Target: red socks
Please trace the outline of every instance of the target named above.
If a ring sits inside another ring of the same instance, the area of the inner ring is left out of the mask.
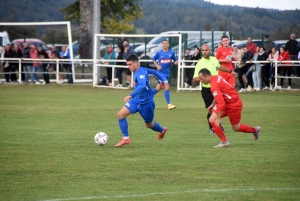
[[[240,124],[240,126],[237,132],[252,133],[256,132],[256,129],[247,125],[243,124]]]
[[[211,127],[212,125],[213,130],[215,133],[221,140],[223,142],[227,141],[226,137],[220,125],[217,127],[216,127],[215,123],[210,122]]]

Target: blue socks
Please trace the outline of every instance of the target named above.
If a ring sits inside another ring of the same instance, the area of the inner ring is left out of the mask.
[[[127,138],[129,137],[128,128],[128,124],[126,118],[122,118],[124,119],[118,119],[120,129],[122,133],[123,137]]]
[[[164,93],[165,98],[167,102],[167,104],[170,104],[171,103],[170,98],[170,94],[169,90],[165,90]]]
[[[163,128],[160,126],[161,125],[156,122],[154,122],[154,126],[151,128],[152,130],[160,133],[163,132]]]
[[[152,90],[154,95],[158,92],[156,88],[153,88]]]

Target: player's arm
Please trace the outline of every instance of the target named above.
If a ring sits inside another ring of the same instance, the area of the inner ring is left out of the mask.
[[[136,86],[134,90],[130,95],[133,99],[137,94],[138,94],[142,92],[142,91],[146,86],[146,76],[148,76],[144,74],[140,74],[136,76],[137,82],[136,81]]]
[[[229,73],[236,76],[236,73],[234,71],[227,68],[221,65],[219,68],[220,71]]]
[[[156,71],[151,69],[145,68],[145,70],[149,73],[147,74],[152,74],[156,79],[159,83],[165,82],[167,80],[163,80],[163,79],[160,74]]]
[[[173,51],[172,58],[173,60],[175,65],[178,65],[178,58]]]
[[[154,65],[156,66],[157,70],[161,70],[162,68],[158,63],[157,61],[159,57],[158,53],[156,53],[152,60]]]

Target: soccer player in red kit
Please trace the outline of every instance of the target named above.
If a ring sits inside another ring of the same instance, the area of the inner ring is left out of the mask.
[[[219,125],[222,117],[228,116],[233,130],[236,132],[252,133],[254,136],[254,140],[258,140],[261,129],[259,126],[253,127],[240,123],[242,110],[242,102],[239,97],[238,93],[233,86],[229,83],[221,76],[212,76],[209,70],[204,68],[199,71],[198,76],[202,83],[206,84],[210,83],[211,87],[211,91],[213,95],[214,99],[213,103],[208,107],[208,110],[212,110],[212,113],[209,119],[209,121],[213,129],[216,134],[222,141],[214,147],[220,148],[229,146],[229,143],[222,129]]]
[[[219,61],[220,65],[225,67],[230,70],[230,73],[228,73],[220,71],[217,73],[221,76],[229,83],[233,86],[235,86],[235,75],[231,74],[232,71],[234,71],[234,66],[232,62],[232,60],[235,58],[232,56],[233,52],[233,48],[229,46],[229,44],[230,40],[229,40],[228,36],[225,35],[221,37],[221,40],[222,46],[218,48],[217,52],[215,56]]]

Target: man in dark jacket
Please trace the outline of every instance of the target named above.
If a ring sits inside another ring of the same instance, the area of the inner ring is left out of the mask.
[[[49,72],[48,74],[49,65],[48,61],[42,61],[43,74],[44,82],[43,84],[47,84],[51,83],[49,81]],[[42,46],[38,46],[38,57],[41,59],[49,59],[49,57],[47,53],[46,54],[45,50],[43,50]]]
[[[11,81],[14,83],[18,83],[17,80],[16,70],[19,70],[19,62],[16,60],[12,61],[11,62]],[[13,49],[12,52],[12,58],[22,58],[22,56],[23,56],[21,51],[19,47],[19,45],[15,44]],[[21,79],[20,77],[20,81],[21,83]]]
[[[290,40],[286,43],[285,47],[289,54],[290,60],[298,60],[297,55],[298,57],[298,41],[294,39],[296,38],[294,37],[296,37],[294,33],[293,32],[290,36]],[[299,76],[299,71],[300,71],[298,66],[294,66],[294,75],[295,77]]]

